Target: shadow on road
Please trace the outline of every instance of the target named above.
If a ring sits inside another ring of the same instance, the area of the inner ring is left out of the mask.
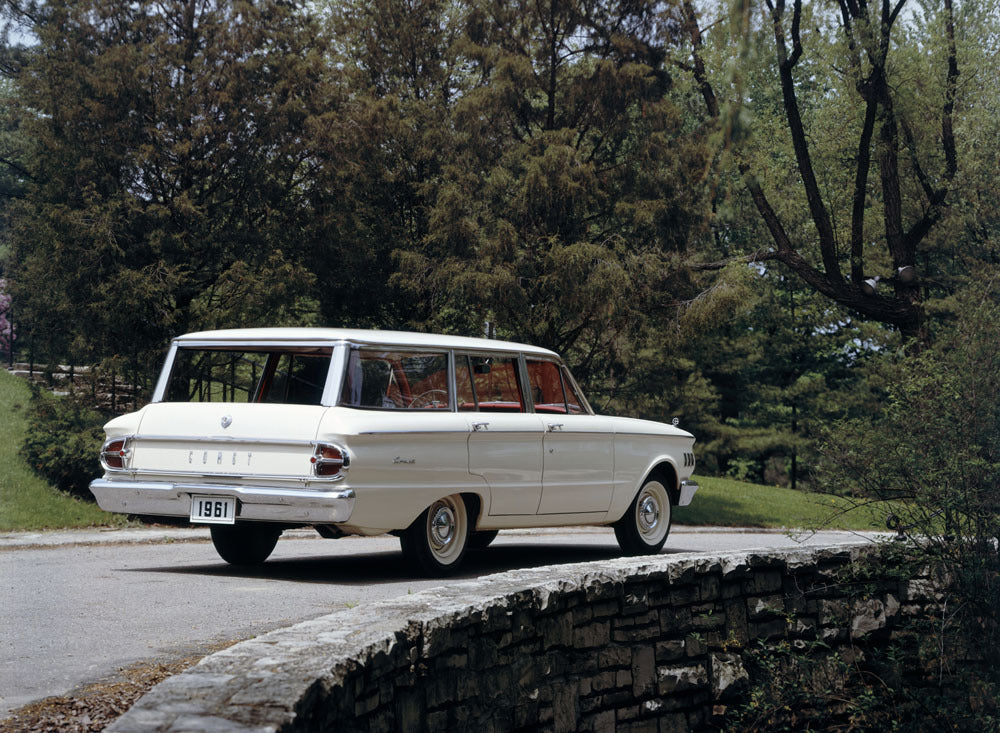
[[[278,580],[300,583],[356,584],[360,582],[368,584],[390,583],[413,579],[426,580],[418,572],[412,569],[398,550],[358,554],[329,554],[289,558],[274,558],[259,566],[243,567],[229,565],[221,561],[209,564],[157,567],[123,568],[122,572],[154,572],[176,574]],[[464,560],[461,573],[451,578],[468,579],[511,570],[553,565],[604,560],[620,556],[618,548],[611,544],[600,546],[572,544],[502,543],[483,550],[469,552]]]

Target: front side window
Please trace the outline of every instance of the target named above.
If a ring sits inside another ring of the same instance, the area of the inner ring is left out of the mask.
[[[331,359],[332,348],[263,349],[203,348],[180,348],[176,352],[165,396],[167,402],[245,402],[320,405]]]
[[[572,414],[586,414],[591,411],[590,407],[571,374],[564,365],[560,370],[562,375],[564,390],[566,395],[568,412]]]
[[[535,411],[541,413],[560,413],[565,414],[567,410],[567,402],[563,387],[559,366],[554,362],[528,360],[527,365],[527,370]]]
[[[450,406],[447,354],[432,352],[406,352],[385,350],[374,348],[352,348],[348,359],[347,370],[339,404],[346,406],[374,409],[405,409],[448,410]]]
[[[474,355],[469,358],[478,410],[484,412],[522,412],[526,411],[524,398],[518,376],[518,357]]]
[[[458,411],[474,411],[479,410],[475,390],[475,383],[472,358],[466,355],[457,355],[455,359],[456,369],[456,383]]]

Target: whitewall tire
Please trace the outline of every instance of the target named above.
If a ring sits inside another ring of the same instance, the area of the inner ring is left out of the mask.
[[[624,516],[614,525],[615,534],[622,551],[627,555],[657,554],[661,550],[669,534],[672,518],[671,506],[668,492],[662,483],[655,479],[649,479],[642,487],[630,505]]]
[[[425,510],[400,536],[401,545],[404,555],[427,575],[437,577],[449,575],[457,571],[468,548],[470,530],[467,506],[461,495],[452,495],[438,500]]]

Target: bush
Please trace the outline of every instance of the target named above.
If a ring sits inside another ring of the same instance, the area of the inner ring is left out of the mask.
[[[831,431],[825,451],[824,476],[834,490],[853,493],[859,502],[893,501],[888,523],[911,536],[916,560],[948,580],[949,594],[944,600],[940,624],[934,631],[941,690],[951,687],[965,674],[972,716],[992,725],[1000,707],[1000,669],[991,664],[971,670],[960,662],[972,649],[981,660],[1000,659],[1000,379],[1000,289],[996,281],[982,283],[978,291],[960,296],[954,304],[957,319],[928,346],[884,367],[885,403],[871,418],[842,422]],[[955,718],[962,729],[970,720]]]
[[[34,385],[27,410],[27,431],[23,446],[24,456],[33,470],[61,490],[86,499],[94,499],[88,487],[90,481],[102,475],[98,455],[104,439],[103,425],[106,420],[102,415],[75,396],[57,397]]]

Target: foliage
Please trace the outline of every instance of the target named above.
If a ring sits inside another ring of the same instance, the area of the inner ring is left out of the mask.
[[[124,516],[107,514],[99,509],[91,502],[84,501],[57,490],[29,467],[22,449],[22,445],[28,432],[26,416],[31,395],[28,383],[0,369],[0,413],[6,417],[0,424],[0,530],[4,531],[125,524]],[[92,451],[87,456],[86,470],[90,473],[96,464],[95,455]]]
[[[177,332],[218,325],[247,325],[273,321],[277,301],[285,305],[286,323],[312,317],[308,299],[313,276],[303,264],[309,227],[309,152],[305,144],[310,121],[323,107],[319,69],[322,36],[306,17],[283,3],[179,2],[125,5],[94,0],[87,2],[49,2],[40,7],[34,31],[39,42],[15,77],[20,130],[35,144],[26,195],[9,206],[10,275],[21,322],[38,353],[92,363],[117,353],[150,369],[164,341]]]
[[[857,22],[855,4],[741,3],[672,3],[560,0],[549,2],[351,0],[318,2],[28,0],[0,3],[0,21],[11,21],[0,55],[0,267],[15,298],[19,349],[37,362],[99,364],[140,384],[151,383],[167,338],[192,329],[258,325],[333,325],[489,334],[550,346],[565,355],[598,409],[657,419],[677,417],[697,436],[700,471],[813,488],[818,427],[865,410],[872,387],[866,364],[893,352],[901,328],[929,338],[950,315],[948,295],[999,256],[1000,214],[993,169],[1000,153],[997,2],[908,6],[888,27],[884,60],[870,45],[883,29]],[[857,274],[891,276],[897,264],[888,246],[900,221],[913,240],[918,289],[892,278],[862,298]],[[873,104],[862,88],[883,61],[890,96]],[[801,170],[803,145],[816,179],[812,190]],[[789,126],[792,107],[801,117],[802,135]],[[709,20],[703,36],[691,35],[698,17]],[[785,64],[775,27],[785,32]],[[895,148],[880,137],[896,129]],[[876,110],[870,140],[865,122]]]
[[[386,171],[379,195],[393,195],[388,223],[395,222],[397,269],[391,282],[419,306],[409,314],[410,325],[479,335],[484,332],[552,347],[567,355],[587,385],[625,373],[620,364],[649,334],[648,315],[658,316],[676,297],[675,286],[687,287],[674,271],[688,231],[699,226],[704,157],[698,139],[684,132],[679,110],[666,96],[669,86],[654,4],[557,2],[548,7],[483,1],[461,5],[428,3],[408,12],[396,3],[338,4],[331,16],[348,56],[343,65],[364,90],[353,103],[364,110],[361,123],[387,137],[389,153],[374,151]],[[389,110],[404,118],[386,121]]]
[[[953,596],[949,598],[946,621],[936,631],[942,648],[955,645],[978,649],[988,659],[1000,658],[1000,503],[1000,352],[996,351],[1000,336],[1000,281],[995,275],[975,290],[961,292],[948,307],[958,318],[942,330],[933,345],[916,353],[908,353],[883,368],[884,408],[866,418],[859,418],[834,426],[825,449],[825,471],[831,486],[853,493],[859,502],[894,500],[890,522],[917,539],[914,546],[920,560],[950,580]]]
[[[61,490],[80,497],[91,498],[88,486],[90,481],[103,473],[97,459],[104,437],[102,426],[107,419],[74,396],[58,397],[32,384],[31,398],[28,404],[27,428],[22,445],[24,457],[34,471]]]

